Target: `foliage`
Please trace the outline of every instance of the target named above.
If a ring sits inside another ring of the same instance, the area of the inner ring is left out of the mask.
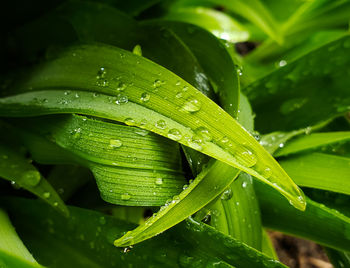
[[[9,26],[1,33],[5,42],[1,43],[0,144],[0,220],[0,267],[285,267],[279,260],[265,230],[272,229],[312,240],[326,247],[326,251],[335,267],[345,267],[349,261],[350,242],[349,181],[350,66],[349,1],[272,1],[268,0],[230,1],[212,0],[136,1],[41,1],[29,6],[21,1],[15,1],[5,10],[12,15]]]

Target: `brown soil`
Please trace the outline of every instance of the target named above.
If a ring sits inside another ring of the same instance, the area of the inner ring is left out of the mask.
[[[294,268],[331,268],[333,267],[330,263],[322,247],[310,241],[305,240],[298,238],[293,237],[274,231],[270,231],[269,235],[274,245],[280,261],[289,267]]]

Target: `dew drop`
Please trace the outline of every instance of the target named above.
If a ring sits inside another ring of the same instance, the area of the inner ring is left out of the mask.
[[[47,199],[50,198],[51,195],[50,192],[45,192],[43,195],[43,197]]]
[[[171,139],[176,141],[181,140],[182,136],[181,132],[177,129],[173,128],[175,129],[170,129],[168,133],[168,137]]]
[[[116,90],[120,92],[120,91],[124,91],[127,87],[128,86],[124,83],[120,81],[119,81],[116,86]]]
[[[122,94],[118,94],[116,98],[116,99],[115,103],[119,105],[121,104],[125,104],[128,103],[128,98],[127,96]]]
[[[125,124],[128,125],[132,125],[130,126],[135,125],[135,120],[131,118],[126,118],[124,121]]]
[[[243,165],[250,167],[254,166],[257,162],[257,158],[255,154],[251,151],[249,149],[245,148],[245,150],[239,152],[234,156],[236,156],[238,161]]]
[[[230,187],[229,189],[225,190],[221,196],[221,199],[226,201],[231,199],[233,195],[232,196],[232,191]]]
[[[189,97],[184,103],[182,107],[181,106],[181,111],[185,111],[191,113],[192,113],[196,112],[200,110],[202,105],[200,101],[193,97]]]
[[[272,172],[271,168],[267,167],[265,167],[265,168],[262,172],[262,174],[266,179],[271,177],[272,173]]]
[[[75,129],[70,133],[72,134],[74,139],[79,139],[81,136],[81,128],[77,128]]]
[[[156,178],[155,180],[155,184],[158,185],[162,185],[163,183],[163,179],[161,178]]]
[[[146,102],[148,102],[150,99],[150,94],[149,94],[146,92],[145,92],[141,94],[141,101]]]
[[[135,45],[135,47],[133,48],[133,52],[135,55],[142,56],[142,50],[140,45],[139,44]]]
[[[158,88],[162,86],[164,83],[165,85],[165,82],[158,79],[156,79],[153,84],[153,88]]]
[[[165,129],[166,127],[166,122],[163,120],[158,120],[155,125],[157,128],[161,129]]]
[[[182,92],[179,92],[174,96],[179,99],[180,98],[182,98],[183,94]]]
[[[24,183],[30,186],[34,186],[38,185],[41,180],[41,176],[39,172],[35,170],[31,170],[24,173],[21,179],[22,179],[23,183]]]
[[[125,200],[129,200],[131,197],[131,195],[127,193],[123,193],[125,194],[121,194],[121,199],[127,201]]]
[[[135,133],[141,136],[147,136],[149,133],[149,131],[142,129],[137,128],[136,130],[135,128]]]
[[[114,148],[112,149],[119,148],[122,146],[122,141],[118,139],[111,139],[109,142],[109,147]]]
[[[205,141],[210,141],[212,140],[212,136],[208,129],[204,127],[200,127],[195,130],[195,133],[199,136]]]

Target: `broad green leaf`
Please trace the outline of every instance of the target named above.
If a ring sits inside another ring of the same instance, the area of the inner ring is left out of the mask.
[[[1,157],[0,168],[0,177],[10,181],[15,184],[31,192],[46,202],[53,206],[58,210],[67,216],[69,213],[64,203],[54,189],[33,165],[23,156],[18,152],[14,150],[8,145],[0,144],[0,153]]]
[[[253,108],[257,115],[256,120],[257,131],[258,130],[264,133],[278,130],[281,131],[291,130],[304,128],[310,126],[346,113],[349,109],[350,95],[347,89],[350,85],[350,81],[347,77],[347,69],[350,59],[349,55],[350,43],[350,36],[345,36],[318,49],[277,70],[265,77],[253,83],[244,90],[251,102]]]
[[[248,40],[249,34],[246,30],[240,23],[224,13],[211,9],[203,7],[189,7],[185,8],[180,8],[172,11],[166,14],[163,18],[167,20],[175,21],[179,21],[185,22],[196,25],[205,29],[209,31],[213,34],[218,38],[226,40],[230,42],[243,42]]]
[[[5,268],[9,267],[41,267],[36,261],[18,236],[15,230],[10,221],[6,212],[0,208],[0,238],[1,236],[0,244],[0,265]]]
[[[130,248],[118,249],[112,245],[113,237],[118,236],[133,225],[109,216],[94,211],[73,207],[69,207],[73,217],[67,219],[60,216],[46,205],[30,200],[16,198],[3,200],[7,208],[11,211],[16,211],[13,216],[13,222],[18,232],[33,253],[40,262],[51,267],[122,267],[130,265],[137,267],[190,267],[196,264],[200,267],[218,265],[222,267],[264,267],[269,268],[286,266],[269,258],[257,251],[232,238],[228,237],[208,226],[191,220],[178,226],[172,230],[142,244]]]
[[[349,179],[350,173],[350,158],[342,157],[328,154],[318,153],[311,153],[309,154],[298,155],[279,161],[282,166],[298,185],[337,192],[346,194],[350,194],[350,183]]]
[[[290,141],[283,147],[278,150],[274,155],[277,156],[285,156],[290,154],[302,152],[306,150],[314,149],[334,143],[343,142],[350,140],[350,132],[326,132],[324,133],[314,133],[297,138]]]
[[[106,201],[114,204],[151,206],[162,205],[170,198],[179,193],[186,182],[181,170],[181,162],[178,144],[142,129],[110,123],[75,115],[61,115],[21,120],[12,120],[14,124],[39,135],[52,141],[61,148],[74,156],[72,162],[90,168],[94,175],[102,197]],[[33,144],[29,135],[23,135],[23,139],[31,151],[41,151],[43,155],[47,149],[46,145],[38,147],[38,143]],[[46,154],[43,161],[50,162],[51,156]],[[55,154],[51,163],[59,163]]]
[[[72,113],[76,112],[110,119],[141,127],[161,135],[172,139],[242,170],[267,183],[278,190],[289,199],[294,206],[304,210],[305,205],[301,191],[294,184],[268,152],[232,118],[213,102],[187,83],[172,73],[148,60],[121,49],[106,46],[84,45],[66,50],[60,57],[41,65],[26,81],[22,81],[15,92],[26,91],[30,88],[35,89],[24,93],[0,99],[0,115],[5,116],[30,116],[57,113]],[[65,94],[66,90],[71,90],[71,94]]]
[[[322,245],[328,246],[335,249],[349,251],[350,247],[350,219],[338,211],[330,208],[322,204],[307,198],[307,206],[305,211],[299,211],[290,207],[286,201],[281,198],[267,187],[261,183],[257,183],[255,189],[256,189],[259,200],[262,216],[263,225],[268,228],[277,230],[292,235],[301,237],[312,240]]]
[[[196,212],[213,200],[229,186],[239,173],[239,170],[233,168],[219,161],[212,160],[202,171],[191,184],[188,185],[179,195],[175,197],[150,218],[146,222],[135,229],[126,233],[125,235],[114,242],[117,247],[132,245],[141,242],[162,232],[182,221]]]

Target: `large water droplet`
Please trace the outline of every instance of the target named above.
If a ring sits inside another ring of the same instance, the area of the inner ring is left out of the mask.
[[[109,147],[114,148],[112,149],[118,148],[122,146],[122,141],[118,139],[111,139],[109,143]]]
[[[251,167],[255,165],[257,162],[257,158],[255,154],[250,150],[246,148],[243,147],[243,150],[241,150],[234,155],[236,156],[238,161],[243,165],[247,167]]]
[[[202,105],[200,101],[193,97],[189,97],[184,103],[182,107],[181,106],[181,111],[185,111],[191,113],[192,113],[196,112],[200,110]]]
[[[176,141],[181,140],[182,136],[181,132],[179,130],[174,128],[175,129],[170,129],[168,133],[168,137],[171,139],[175,140]]]
[[[23,183],[30,186],[34,186],[38,185],[41,179],[41,176],[39,172],[35,170],[30,170],[32,171],[28,171],[23,174],[21,180],[22,178]]]
[[[204,127],[200,127],[195,130],[196,135],[200,136],[204,141],[210,141],[212,140],[212,136],[208,129]]]
[[[225,190],[221,196],[221,199],[226,201],[231,199],[233,195],[232,192],[231,188],[230,188],[226,190]]]
[[[140,45],[138,44],[133,48],[133,52],[135,55],[142,56],[142,50]]]
[[[141,101],[146,102],[148,102],[150,99],[150,94],[146,92],[145,92],[141,94]]]
[[[118,94],[116,98],[116,99],[115,103],[119,105],[120,104],[124,104],[128,103],[128,98],[127,96],[122,94]]]
[[[47,199],[50,198],[51,195],[50,192],[45,192],[43,195],[43,197]]]
[[[165,129],[166,127],[166,122],[163,120],[158,120],[155,125],[157,128],[161,129]]]

